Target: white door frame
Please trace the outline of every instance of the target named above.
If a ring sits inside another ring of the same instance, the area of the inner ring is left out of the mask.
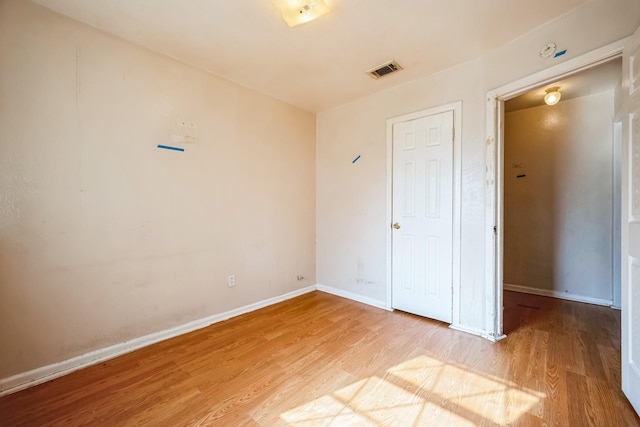
[[[494,341],[504,338],[502,322],[503,322],[502,302],[503,286],[503,234],[504,230],[503,215],[504,143],[503,138],[504,102],[537,87],[553,82],[569,75],[598,65],[622,55],[624,45],[627,38],[608,45],[495,89],[487,93],[486,122],[486,136],[485,183],[486,187],[485,208],[485,241],[486,261],[485,294],[486,298],[485,329],[487,338]]]
[[[393,125],[396,124],[446,112],[453,111],[454,127],[455,131],[453,145],[453,248],[452,292],[453,298],[452,306],[453,310],[452,327],[459,325],[460,313],[460,232],[461,184],[461,153],[462,101],[456,102],[388,119],[387,124],[387,190],[386,198],[387,202],[386,223],[387,230],[386,237],[386,274],[387,288],[385,304],[385,309],[392,310],[392,251],[393,193]]]

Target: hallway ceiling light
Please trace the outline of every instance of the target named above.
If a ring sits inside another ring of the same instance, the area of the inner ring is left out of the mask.
[[[546,94],[544,97],[544,102],[548,105],[555,105],[560,101],[561,97],[561,93],[559,92],[559,88],[555,87],[546,90]]]
[[[292,27],[312,21],[330,12],[329,8],[323,0],[270,0],[272,5],[281,15],[287,24]]]

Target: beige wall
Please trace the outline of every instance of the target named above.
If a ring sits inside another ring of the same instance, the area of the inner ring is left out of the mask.
[[[627,36],[640,24],[640,4],[635,0],[596,0],[523,36],[483,58],[318,114],[316,124],[312,115],[106,35],[21,0],[0,0],[0,335],[0,379],[116,343],[298,289],[317,282],[379,302],[386,303],[387,172],[386,119],[459,100],[463,102],[462,148],[461,313],[455,323],[477,329],[484,328],[485,302],[484,204],[485,94],[489,90]],[[536,53],[552,39],[569,53],[558,60],[541,60]],[[174,139],[190,139],[184,154],[156,149],[158,143],[172,144]],[[237,275],[237,288],[228,289],[225,281],[228,274]],[[197,124],[196,128],[180,126],[181,122]],[[295,275],[303,274],[307,279],[297,283]]]
[[[567,100],[552,107],[546,105],[505,114],[504,237],[504,283],[610,301],[612,300],[613,184],[613,133],[614,95],[610,92]]]
[[[387,293],[386,248],[390,225],[387,221],[387,158],[386,119],[462,100],[462,159],[460,299],[456,303],[461,308],[459,318],[454,318],[455,325],[474,330],[482,330],[486,328],[485,261],[485,179],[486,95],[488,91],[532,74],[630,35],[640,23],[640,3],[635,0],[595,0],[526,34],[485,57],[395,88],[323,112],[318,115],[317,164],[317,274],[319,283],[386,304],[390,297]],[[556,60],[543,60],[538,56],[539,48],[554,40],[568,53]],[[350,163],[359,153],[362,157],[354,166]],[[358,270],[365,283],[358,281]]]
[[[0,379],[94,350],[309,286],[315,284],[315,116],[104,34],[25,1],[2,0],[0,9]],[[174,145],[176,139],[188,140],[184,154],[158,149],[157,144]],[[227,275],[236,274],[237,287],[227,288]],[[297,282],[298,273],[307,279]]]

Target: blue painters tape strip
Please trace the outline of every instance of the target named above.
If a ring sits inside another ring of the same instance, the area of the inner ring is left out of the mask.
[[[361,155],[358,155],[352,162],[352,164],[355,164],[361,157]]]
[[[164,149],[177,151],[182,152],[186,151],[185,150],[184,148],[170,146],[162,145],[158,145],[157,148],[161,148]]]
[[[559,52],[555,53],[554,58],[556,58],[565,54],[566,54],[567,50],[568,49],[565,49]]]

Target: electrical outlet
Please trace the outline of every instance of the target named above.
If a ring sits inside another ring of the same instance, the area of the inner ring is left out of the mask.
[[[229,276],[228,277],[228,287],[235,287],[236,285],[236,280],[235,275],[231,275]]]

